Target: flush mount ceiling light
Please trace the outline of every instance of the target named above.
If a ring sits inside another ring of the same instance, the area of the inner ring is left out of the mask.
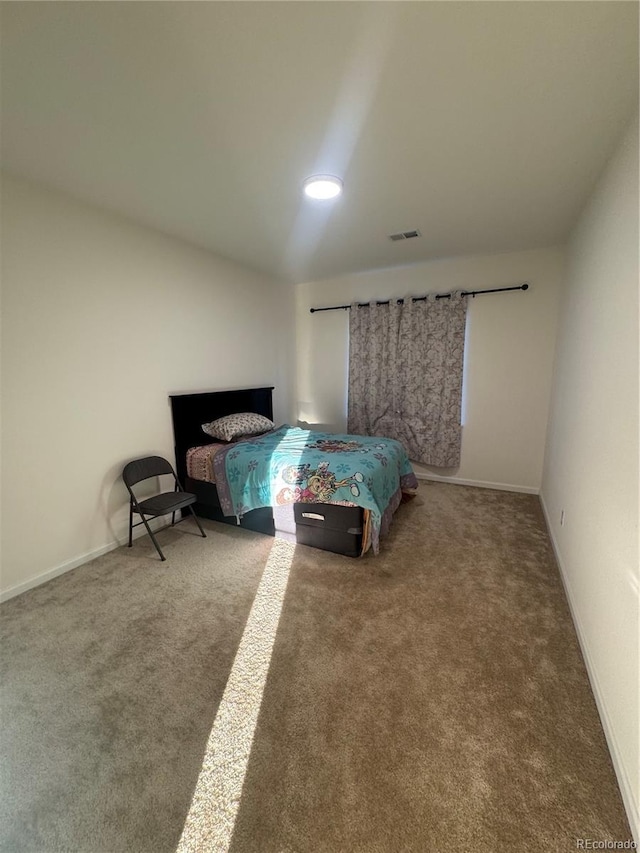
[[[303,186],[305,194],[309,197],[315,199],[326,200],[334,198],[342,192],[343,183],[340,179],[331,175],[314,175],[305,180]]]

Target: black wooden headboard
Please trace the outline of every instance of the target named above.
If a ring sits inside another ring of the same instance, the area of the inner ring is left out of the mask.
[[[186,475],[186,453],[189,448],[210,443],[214,440],[202,431],[201,425],[229,414],[244,412],[254,412],[273,419],[272,396],[273,387],[170,395],[173,423],[177,472],[179,478],[183,483]]]

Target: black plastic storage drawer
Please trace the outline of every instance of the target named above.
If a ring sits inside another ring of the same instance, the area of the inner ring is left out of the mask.
[[[296,528],[296,541],[301,544],[319,548],[352,557],[360,556],[362,546],[363,524],[363,510],[359,507],[348,507],[326,504],[303,504],[298,503],[293,505]]]

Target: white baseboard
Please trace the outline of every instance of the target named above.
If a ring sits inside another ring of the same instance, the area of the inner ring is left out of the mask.
[[[10,599],[42,584],[56,577],[74,569],[126,544],[128,534],[125,530],[122,541],[115,540],[96,549],[64,563],[22,583],[0,592],[0,603]],[[141,529],[133,532],[134,540],[148,534]],[[154,532],[161,526],[152,518],[151,525]]]
[[[584,661],[616,775],[629,823],[635,842],[640,846],[640,818],[638,804],[635,800],[631,784],[622,760],[622,756],[606,705],[590,652],[588,642],[577,609],[569,578],[550,522],[550,516],[542,494],[540,494],[540,501],[550,539],[559,568],[561,578],[578,638]]]
[[[422,472],[416,472],[416,476],[418,480],[431,480],[431,481],[491,489],[539,495],[539,488],[501,483],[496,483],[485,481],[470,480],[452,477],[447,477],[429,474]]]

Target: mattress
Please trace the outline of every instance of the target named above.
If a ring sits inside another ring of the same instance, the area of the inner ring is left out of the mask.
[[[191,479],[203,482],[215,483],[215,474],[213,468],[213,460],[216,453],[222,449],[225,445],[221,443],[215,443],[199,446],[188,449],[186,457],[186,462],[187,474]]]

